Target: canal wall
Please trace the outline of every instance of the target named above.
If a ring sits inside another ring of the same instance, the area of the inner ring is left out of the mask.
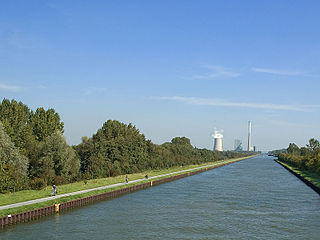
[[[306,179],[302,176],[296,172],[289,168],[281,162],[275,159],[274,161],[275,161],[280,164],[280,165],[286,169],[291,173],[294,175],[307,185],[320,195],[320,188],[311,182]]]
[[[15,224],[29,221],[38,219],[42,217],[65,211],[76,207],[80,207],[86,205],[99,201],[117,197],[121,195],[129,193],[164,183],[172,181],[203,172],[227,165],[233,163],[238,162],[236,161],[232,162],[224,163],[223,164],[216,166],[209,167],[190,172],[185,173],[152,181],[146,182],[144,183],[126,187],[103,193],[92,196],[77,199],[57,204],[20,213],[4,216],[0,217],[0,227],[3,227],[7,225]],[[245,159],[241,159],[240,161]]]

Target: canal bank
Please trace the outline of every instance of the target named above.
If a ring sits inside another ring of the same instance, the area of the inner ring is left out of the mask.
[[[147,180],[142,179],[129,182],[129,184],[115,184],[111,186],[105,186],[105,189],[98,188],[94,189],[91,189],[91,194],[87,191],[83,194],[76,195],[72,193],[76,199],[69,200],[67,196],[59,196],[60,199],[56,199],[44,202],[42,201],[46,206],[21,212],[10,214],[10,209],[6,215],[7,216],[0,217],[0,226],[2,227],[10,224],[14,224],[28,221],[36,219],[40,217],[50,215],[73,208],[83,206],[98,201],[119,196],[125,194],[157,185],[200,173],[247,159],[254,156],[247,157],[236,159],[226,160],[221,162],[194,168],[152,177]],[[11,211],[14,212],[14,207]],[[84,196],[88,194],[91,196]]]
[[[276,162],[274,158],[261,155],[260,156],[219,168],[174,181],[148,188],[105,201],[101,201],[58,214],[40,218],[35,221],[7,226],[0,230],[0,239],[20,240],[47,239],[84,239],[110,239],[114,240],[133,239],[171,239],[175,240],[232,239],[242,240],[253,239],[303,239],[318,240],[320,233],[319,223],[320,215],[319,208],[320,200],[319,195]]]
[[[301,180],[303,182],[312,189],[320,195],[320,187],[315,184],[311,181],[307,179],[303,176],[298,173],[294,168],[287,164],[280,161],[276,159],[274,161],[276,162],[286,169],[291,173]]]

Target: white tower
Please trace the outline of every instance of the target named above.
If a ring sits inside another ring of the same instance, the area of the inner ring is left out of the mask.
[[[214,134],[212,136],[214,140],[214,146],[213,150],[219,151],[223,151],[222,139],[223,137],[223,130],[218,131],[215,127]]]
[[[251,134],[251,129],[252,131],[251,127],[252,129],[251,121],[249,121],[248,124],[248,147],[247,151],[253,151],[252,143]]]

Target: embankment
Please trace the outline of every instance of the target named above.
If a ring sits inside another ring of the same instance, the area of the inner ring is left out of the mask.
[[[287,166],[287,165],[276,159],[273,161],[275,161],[285,168],[286,169],[291,173],[294,175],[307,185],[320,195],[320,188],[313,183],[302,176],[291,168]]]
[[[143,189],[153,186],[172,181],[189,176],[193,175],[227,165],[253,157],[251,156],[246,158],[242,158],[234,161],[231,161],[217,165],[206,167],[196,170],[179,174],[172,176],[168,176],[158,179],[153,180],[149,180],[145,182],[132,185],[128,184],[118,189],[105,192],[96,195],[80,198],[73,200],[65,202],[57,202],[56,204],[19,213],[14,214],[10,214],[6,216],[0,217],[0,226],[3,227],[10,224],[15,224],[28,221],[34,220],[44,216],[50,215],[68,210],[73,208],[82,206],[99,201],[108,199],[116,197],[125,194]]]

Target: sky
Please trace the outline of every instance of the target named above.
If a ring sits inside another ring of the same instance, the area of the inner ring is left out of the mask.
[[[159,145],[178,136],[187,136],[195,147],[213,149],[212,134],[215,128],[224,130],[223,148],[232,151],[235,139],[241,139],[246,150],[247,143],[248,120],[252,121],[252,140],[257,149],[262,151],[285,148],[292,142],[304,147],[310,138],[319,139],[320,124],[320,2],[316,0],[259,1],[169,0],[153,1],[135,0],[105,1],[23,0],[19,1],[2,0],[0,10],[0,98],[20,100],[34,110],[39,107],[54,108],[60,115],[65,125],[65,136],[69,144],[80,144],[82,136],[91,136],[109,119],[133,124],[149,139]]]

